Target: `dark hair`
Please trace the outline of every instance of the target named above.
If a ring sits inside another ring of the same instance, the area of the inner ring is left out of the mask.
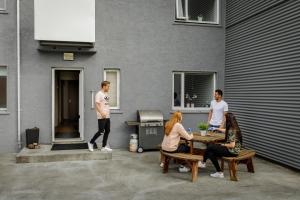
[[[238,124],[236,119],[234,115],[234,114],[229,112],[229,113],[226,114],[226,126],[225,135],[225,139],[227,139],[228,133],[229,130],[231,129],[235,135],[237,140],[242,144],[243,140],[242,142],[242,136],[241,131]]]
[[[216,89],[215,92],[219,94],[221,96],[223,96],[223,93],[221,89]]]
[[[101,88],[103,88],[105,86],[109,85],[111,83],[108,81],[105,81],[101,82]]]
[[[176,99],[178,95],[176,94],[178,93],[174,92],[174,99]]]

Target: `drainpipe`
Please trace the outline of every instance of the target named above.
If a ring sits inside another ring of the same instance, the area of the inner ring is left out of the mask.
[[[20,103],[21,105],[20,99],[20,95],[21,91],[20,86],[20,0],[17,0],[17,124],[18,144],[18,148],[21,149],[21,112]]]

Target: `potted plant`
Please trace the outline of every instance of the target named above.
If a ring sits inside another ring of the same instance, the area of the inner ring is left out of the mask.
[[[200,122],[198,125],[198,129],[200,130],[201,136],[205,136],[208,128],[208,124],[203,122]]]

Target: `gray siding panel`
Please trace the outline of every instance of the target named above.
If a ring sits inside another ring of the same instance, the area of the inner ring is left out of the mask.
[[[227,16],[226,21],[226,25],[228,26],[232,26],[232,25],[252,16],[269,8],[284,2],[285,0],[234,0],[227,0],[226,3],[226,14]]]
[[[300,5],[300,1],[291,1],[227,1],[226,55],[225,82],[226,101],[228,102],[231,110],[236,114],[244,136],[244,143],[246,147],[255,149],[259,155],[290,166],[300,170],[300,151],[299,147],[300,141],[300,136],[298,128],[300,120],[300,25],[299,14]]]

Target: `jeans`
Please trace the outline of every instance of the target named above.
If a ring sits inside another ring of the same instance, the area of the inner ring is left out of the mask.
[[[215,125],[209,124],[208,127],[209,129],[211,127],[220,128],[220,125]]]
[[[204,156],[203,162],[206,162],[209,158],[212,162],[217,171],[217,172],[221,172],[221,169],[218,162],[218,157],[224,157],[222,156],[230,157],[234,157],[238,155],[230,153],[227,147],[219,145],[220,144],[208,144]]]
[[[94,144],[97,138],[104,133],[102,144],[102,147],[105,147],[107,144],[108,136],[110,132],[110,119],[108,118],[104,119],[98,119],[98,130],[93,137],[90,142],[92,144]]]
[[[190,147],[188,145],[184,144],[180,144],[175,151],[170,151],[172,152],[169,151],[165,151],[169,153],[189,153],[190,151]]]

